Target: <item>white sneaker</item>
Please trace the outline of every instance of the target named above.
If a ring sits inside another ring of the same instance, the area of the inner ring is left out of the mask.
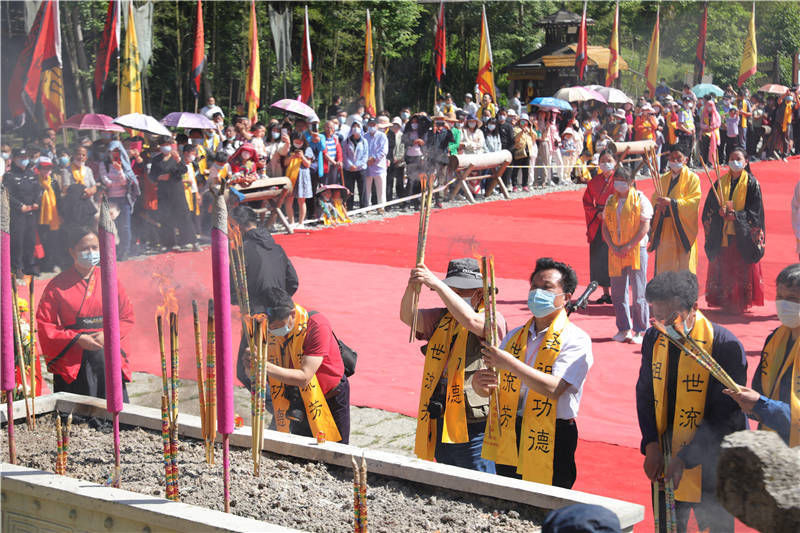
[[[638,332],[632,335],[631,342],[634,344],[640,345],[644,342],[643,341],[644,332]]]
[[[611,339],[616,342],[627,343],[632,341],[633,337],[632,332],[629,330],[625,331],[618,331]]]

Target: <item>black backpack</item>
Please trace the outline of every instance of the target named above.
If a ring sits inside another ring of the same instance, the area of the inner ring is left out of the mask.
[[[352,349],[340,340],[332,330],[333,335],[338,344],[344,367],[345,376],[350,377],[355,373],[358,353]],[[317,311],[309,311],[308,316],[310,317],[317,313]]]

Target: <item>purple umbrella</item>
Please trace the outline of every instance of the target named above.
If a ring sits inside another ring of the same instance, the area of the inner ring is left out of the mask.
[[[74,115],[65,121],[61,126],[62,129],[67,129],[90,130],[112,132],[125,132],[124,128],[118,125],[113,123],[114,118],[104,114],[88,113],[86,114],[78,114]]]
[[[312,108],[298,100],[290,99],[282,99],[274,103],[269,106],[278,109],[304,117],[312,122],[319,122],[319,118]]]
[[[188,129],[215,129],[215,126],[208,118],[201,114],[185,112],[173,112],[165,116],[160,122],[166,126]]]

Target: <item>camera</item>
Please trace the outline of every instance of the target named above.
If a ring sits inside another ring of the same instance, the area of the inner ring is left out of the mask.
[[[303,422],[306,418],[305,407],[298,387],[294,386],[287,386],[284,387],[284,396],[289,402],[289,407],[287,410],[286,417],[293,422]]]
[[[437,386],[436,390],[431,397],[428,404],[427,410],[431,419],[435,420],[443,416],[446,399],[445,392],[445,388],[441,386]]]

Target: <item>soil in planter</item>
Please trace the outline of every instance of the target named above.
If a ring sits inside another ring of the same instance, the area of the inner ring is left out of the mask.
[[[353,478],[352,469],[263,453],[258,477],[254,477],[251,450],[231,447],[231,511],[238,515],[313,532],[352,532]],[[538,509],[486,497],[482,497],[368,473],[368,521],[370,532],[412,532],[538,531],[545,512]],[[161,434],[152,431],[123,426],[121,430],[122,479],[121,488],[145,494],[164,497],[164,472]],[[215,466],[206,465],[204,446],[199,440],[181,440],[179,455],[180,497],[182,502],[222,510],[222,450],[218,443],[215,450]],[[71,429],[67,475],[96,483],[105,483],[113,471],[113,439],[111,424],[103,421],[97,429],[76,417]],[[52,415],[38,416],[36,431],[29,430],[24,422],[16,424],[17,460],[19,465],[53,472],[56,454],[55,423]],[[7,447],[3,437],[4,456]]]

